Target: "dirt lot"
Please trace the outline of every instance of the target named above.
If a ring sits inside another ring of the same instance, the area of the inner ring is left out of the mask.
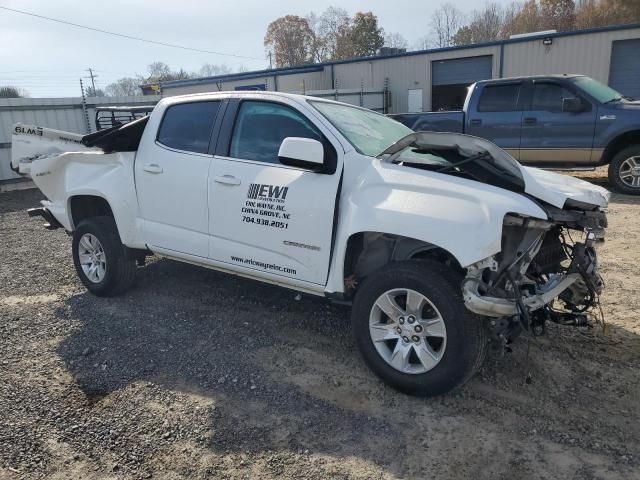
[[[123,297],[102,300],[87,293],[76,278],[70,255],[70,240],[62,231],[43,231],[38,220],[29,220],[23,211],[41,199],[36,190],[0,194],[0,478],[71,478],[410,478],[621,479],[640,478],[640,320],[638,316],[640,283],[640,198],[613,196],[607,242],[600,247],[602,271],[608,286],[602,302],[612,333],[550,326],[549,335],[531,346],[528,361],[526,340],[515,345],[513,354],[489,362],[467,386],[453,394],[435,399],[409,398],[382,385],[364,366],[350,337],[347,308],[306,296],[297,302],[296,293],[165,260],[156,260],[139,270],[137,286]],[[527,370],[532,372],[532,384],[524,383]]]

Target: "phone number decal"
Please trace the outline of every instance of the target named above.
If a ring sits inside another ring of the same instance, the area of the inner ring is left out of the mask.
[[[287,229],[289,224],[290,215],[286,210],[286,200],[289,187],[252,183],[249,187],[244,205],[241,210],[243,222],[272,228]]]

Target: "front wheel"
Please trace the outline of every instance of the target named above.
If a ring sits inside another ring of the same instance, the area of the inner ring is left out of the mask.
[[[621,151],[614,156],[609,166],[608,174],[609,180],[614,189],[621,193],[633,195],[640,195],[640,145],[633,145]]]
[[[86,288],[97,296],[112,296],[122,293],[130,287],[135,279],[136,263],[128,248],[121,243],[116,224],[113,218],[104,216],[86,218],[77,227],[73,233],[72,252],[75,268],[80,279]]]
[[[352,312],[352,327],[356,341],[365,361],[374,373],[391,386],[406,393],[424,396],[431,396],[445,393],[466,382],[477,370],[484,360],[487,343],[487,334],[483,320],[465,309],[457,277],[448,269],[439,263],[428,261],[394,263],[375,273],[365,280],[356,294]]]

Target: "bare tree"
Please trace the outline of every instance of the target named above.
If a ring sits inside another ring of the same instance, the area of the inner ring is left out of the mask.
[[[511,10],[503,8],[499,4],[491,2],[485,5],[483,9],[473,11],[470,18],[470,22],[458,30],[453,37],[452,43],[456,45],[462,45],[492,41],[502,38],[502,34],[507,16],[511,15]]]
[[[462,12],[449,2],[439,7],[435,12],[431,20],[431,34],[436,47],[444,47],[451,46],[453,37],[458,30],[464,24],[464,16]]]
[[[392,48],[405,49],[408,47],[408,43],[405,37],[398,33],[387,33],[384,38],[384,46]]]
[[[87,86],[85,89],[85,95],[88,97],[100,97],[105,96],[105,93],[103,89],[97,88],[94,90],[93,86]]]
[[[511,35],[540,31],[542,27],[541,15],[536,0],[527,0],[510,19],[503,27],[503,35],[506,39]]]
[[[568,31],[574,29],[575,19],[575,4],[574,0],[540,0],[540,12],[542,19],[542,25],[544,29],[554,29],[560,31]]]
[[[338,46],[341,36],[345,34],[350,28],[351,20],[348,13],[345,9],[337,7],[329,7],[320,15],[311,12],[306,18],[314,34],[313,57],[315,61],[321,62],[336,58],[337,54]]]
[[[124,77],[119,79],[115,82],[110,84],[105,87],[105,94],[108,96],[138,96],[143,94],[139,86],[147,81],[143,77],[137,76],[139,77]]]
[[[223,64],[214,64],[206,63],[195,73],[191,76],[207,77],[228,74],[232,73],[231,69],[227,65]]]
[[[431,47],[431,37],[428,35],[426,35],[421,37],[414,43],[413,48],[416,50],[425,50]]]

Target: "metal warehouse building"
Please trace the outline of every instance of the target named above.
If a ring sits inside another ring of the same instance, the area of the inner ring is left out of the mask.
[[[275,69],[161,83],[159,89],[163,96],[222,90],[264,90],[303,93],[337,99],[388,113],[413,112],[460,108],[465,97],[467,86],[478,80],[538,74],[573,73],[585,74],[610,85],[629,97],[640,98],[640,24],[635,24],[559,33],[542,33],[487,43],[322,63],[294,68]],[[158,86],[142,85],[145,94],[157,92]]]

